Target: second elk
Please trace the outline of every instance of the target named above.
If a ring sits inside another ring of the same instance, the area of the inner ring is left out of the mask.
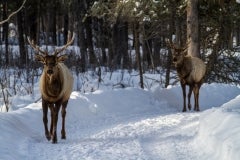
[[[195,102],[194,106],[194,110],[196,111],[200,111],[199,106],[199,91],[202,84],[204,80],[204,78],[206,71],[206,66],[205,64],[200,58],[191,56],[187,54],[187,46],[183,48],[176,47],[172,42],[168,40],[167,42],[170,47],[172,50],[173,59],[173,63],[176,69],[178,76],[180,80],[183,96],[183,112],[187,111],[186,104],[186,85],[190,86],[189,87],[188,98],[188,109],[191,110],[191,100],[192,90],[194,94],[194,102]]]
[[[66,109],[70,95],[72,91],[73,85],[73,77],[69,69],[65,66],[63,62],[67,59],[67,55],[58,55],[62,52],[71,44],[73,43],[74,39],[74,34],[71,39],[61,49],[55,50],[52,54],[48,54],[48,52],[41,50],[39,46],[35,45],[33,42],[28,39],[29,44],[38,52],[35,56],[35,59],[40,62],[44,65],[43,71],[40,80],[40,89],[42,97],[43,120],[45,131],[45,135],[48,140],[52,139],[52,143],[57,143],[57,130],[58,114],[61,107],[62,119],[62,123],[61,138],[66,140],[65,123]],[[51,117],[50,132],[48,129],[48,108],[51,112]]]

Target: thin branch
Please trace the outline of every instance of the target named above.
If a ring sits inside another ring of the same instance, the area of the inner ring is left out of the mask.
[[[27,0],[24,0],[24,1],[19,9],[9,15],[8,18],[0,22],[0,26],[1,25],[4,23],[5,23],[10,20],[11,17],[19,12],[23,7],[26,1]]]

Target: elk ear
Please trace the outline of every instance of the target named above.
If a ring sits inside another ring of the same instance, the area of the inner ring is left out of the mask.
[[[42,63],[45,63],[45,59],[44,56],[37,54],[36,53],[35,58],[36,60]]]
[[[62,55],[58,57],[57,58],[57,62],[63,62],[69,57],[66,55]]]

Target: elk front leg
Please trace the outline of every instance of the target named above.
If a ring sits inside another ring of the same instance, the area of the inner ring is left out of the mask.
[[[184,81],[181,81],[181,84],[183,96],[183,108],[182,112],[186,112],[186,85]]]
[[[62,108],[62,124],[61,137],[62,139],[66,139],[65,124],[66,110],[67,105],[68,101],[67,101],[63,103]]]
[[[43,98],[42,100],[42,104],[43,116],[43,120],[45,131],[45,135],[48,140],[50,140],[51,136],[48,130],[48,120],[47,116],[48,112],[48,104]]]
[[[54,114],[55,110],[54,112],[54,104],[50,104],[49,106],[51,113],[51,117],[50,130],[50,134],[52,137],[53,133],[53,126]]]
[[[197,84],[194,85],[194,91],[193,89],[194,93],[194,99],[195,103],[194,108],[195,111],[200,111],[199,106],[199,92],[200,86]]]
[[[188,98],[188,109],[191,110],[191,97],[193,89],[193,86],[191,85],[189,85],[189,89]]]
[[[53,111],[53,117],[52,121],[53,123],[52,138],[52,143],[57,143],[57,129],[58,115],[59,110],[60,106],[60,104],[55,104],[55,106],[53,108],[54,113]]]

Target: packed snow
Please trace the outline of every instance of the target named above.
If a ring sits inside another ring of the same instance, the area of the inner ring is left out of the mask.
[[[212,160],[240,160],[240,88],[234,85],[222,84],[204,84],[200,91],[200,112],[190,111],[182,113],[182,97],[180,85],[170,86],[165,89],[159,86],[144,90],[137,87],[115,88],[99,88],[91,92],[72,92],[67,109],[66,124],[67,140],[62,140],[60,135],[61,115],[58,122],[58,144],[53,144],[45,138],[42,119],[41,100],[35,103],[32,97],[16,97],[12,103],[15,107],[8,113],[0,113],[0,159],[5,160],[115,160]],[[36,94],[36,97],[41,96]]]

